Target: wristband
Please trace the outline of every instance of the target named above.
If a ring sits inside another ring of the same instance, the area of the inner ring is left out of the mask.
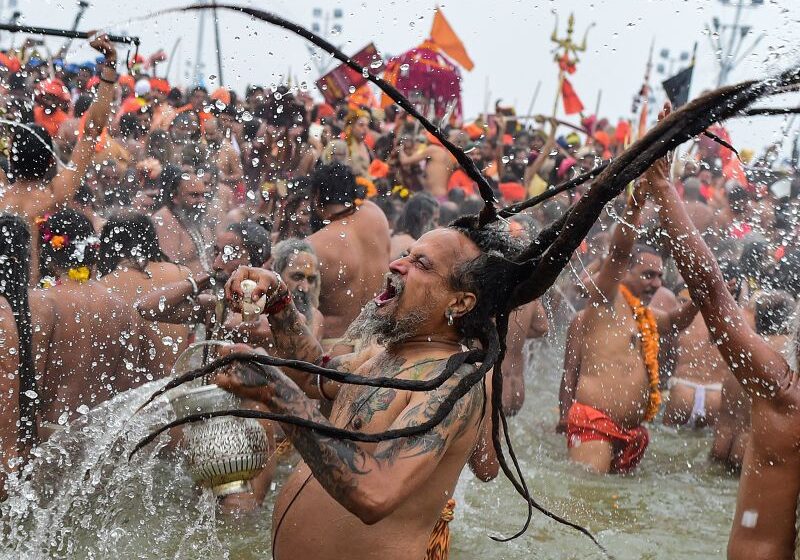
[[[291,294],[287,291],[284,296],[280,297],[277,301],[271,303],[269,307],[266,307],[263,311],[264,314],[271,315],[276,314],[282,311],[291,303],[292,299]]]
[[[190,276],[185,279],[190,283],[190,284],[192,288],[192,297],[197,297],[200,291],[198,286],[196,282],[192,276]]]

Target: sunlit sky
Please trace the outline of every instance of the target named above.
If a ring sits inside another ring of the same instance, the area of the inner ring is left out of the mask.
[[[655,62],[677,71],[683,63],[660,59],[660,50],[669,48],[671,59],[699,44],[691,96],[717,84],[719,66],[706,29],[714,16],[730,25],[736,9],[716,0],[621,0],[495,1],[455,0],[439,4],[476,64],[473,72],[464,72],[463,95],[466,117],[476,116],[500,97],[504,105],[514,104],[519,113],[527,113],[538,83],[542,82],[532,112],[551,113],[558,79],[550,39],[557,9],[560,20],[559,36],[563,36],[569,12],[575,12],[577,40],[592,21],[595,25],[588,35],[588,47],[571,79],[588,112],[593,112],[601,90],[600,115],[613,119],[631,116],[631,100],[641,86],[651,42],[655,41]],[[266,9],[306,26],[312,26],[314,8],[321,8],[323,13],[342,8],[342,32],[331,39],[353,54],[372,40],[383,53],[397,54],[421,42],[430,30],[435,2],[423,0],[324,1],[320,0],[230,0]],[[294,82],[313,82],[319,75],[304,40],[236,13],[219,11],[224,84],[241,91],[249,83],[282,83],[290,72]],[[177,0],[122,2],[118,0],[94,0],[80,25],[81,29],[100,28],[139,35],[143,41],[142,53],[148,54],[160,48],[176,52],[169,77],[171,81],[193,82],[200,22],[196,14],[168,14],[144,21],[131,20],[155,10],[188,4]],[[800,0],[765,0],[762,6],[742,10],[742,23],[751,26],[741,53],[763,33],[765,37],[730,75],[729,81],[760,77],[800,60],[796,38],[800,29]],[[784,137],[792,139],[800,124],[783,117],[765,117],[733,121],[730,126],[736,147],[760,148]],[[23,13],[22,22],[39,26],[71,27],[78,2],[47,0],[17,0],[15,8]],[[215,86],[217,70],[212,17],[207,15],[202,44],[203,73],[209,86]],[[769,105],[800,105],[800,93],[769,101]],[[0,0],[0,17],[7,21],[13,0]],[[88,58],[90,51],[76,43],[70,52],[77,58]],[[654,69],[650,84],[657,86],[664,77]],[[0,44],[7,47],[11,37],[3,33]],[[50,47],[56,49],[62,42],[49,40]]]

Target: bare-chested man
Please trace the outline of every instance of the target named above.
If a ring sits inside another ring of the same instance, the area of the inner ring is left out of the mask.
[[[449,179],[457,164],[455,158],[442,146],[438,143],[431,143],[426,148],[410,155],[405,153],[401,144],[398,149],[400,163],[405,166],[414,165],[425,160],[425,177],[424,184],[425,190],[438,200],[446,200],[448,191],[447,187]],[[451,130],[448,139],[461,149],[465,148],[469,138],[462,130]]]
[[[106,286],[91,278],[98,242],[88,218],[72,210],[61,210],[39,224],[43,281],[50,287],[32,290],[30,299],[34,328],[34,345],[37,371],[41,379],[39,412],[40,422],[43,428],[62,426],[74,417],[76,410],[83,405],[91,408],[144,380],[136,371],[139,345],[131,308],[110,292]]]
[[[662,160],[653,165],[650,175],[653,180],[649,189],[654,202],[658,205],[661,221],[669,236],[673,257],[703,315],[710,330],[719,336],[714,340],[734,375],[752,400],[751,441],[745,452],[733,525],[728,546],[729,560],[790,559],[794,557],[796,535],[796,514],[800,492],[800,388],[797,375],[782,356],[753,331],[727,287],[712,254],[694,227],[668,178],[669,162]],[[797,344],[797,332],[791,334]]]
[[[321,290],[321,285],[318,259],[314,250],[307,241],[295,238],[290,238],[280,242],[274,247],[272,269],[279,274],[286,284],[297,309],[305,318],[311,334],[317,339],[321,339],[324,318],[318,309]]]
[[[58,206],[67,204],[74,196],[92,160],[96,138],[108,123],[115,93],[116,71],[116,51],[112,43],[104,36],[98,36],[89,43],[105,57],[105,62],[100,68],[100,80],[96,100],[87,111],[84,134],[79,138],[72,152],[70,165],[59,167],[58,172],[52,180],[48,179],[57,163],[52,151],[52,140],[43,128],[29,124],[26,128],[14,127],[10,150],[10,174],[15,181],[12,185],[4,185],[0,190],[0,212],[16,214],[25,219],[30,230],[35,231],[34,218],[54,211]],[[38,277],[38,254],[33,250],[31,268],[33,279]]]
[[[209,204],[214,195],[216,179],[216,166],[201,163],[196,166],[183,166],[179,175],[164,188],[165,205],[153,215],[153,219],[163,251],[172,262],[188,267],[196,275],[211,271],[210,252],[214,237],[214,226],[208,218]]]
[[[698,315],[677,340],[677,361],[674,372],[669,381],[670,392],[665,404],[663,423],[668,426],[688,425],[697,428],[715,425],[721,413],[723,385],[727,379],[732,379],[730,371],[716,347],[702,316]],[[737,273],[739,268],[730,268],[731,277],[726,278],[730,289],[735,290],[739,280]]]
[[[490,394],[479,382],[462,398],[444,422],[427,435],[368,445],[330,438],[284,423],[284,430],[304,460],[283,486],[273,513],[273,553],[276,559],[295,558],[338,559],[342,557],[387,560],[425,557],[426,546],[441,509],[452,493],[460,473],[472,454],[486,419],[483,407]],[[487,262],[471,239],[452,227],[426,233],[411,248],[409,255],[392,262],[384,291],[364,309],[352,328],[364,339],[374,339],[385,346],[369,345],[366,350],[332,359],[330,366],[361,375],[427,380],[441,372],[446,360],[459,350],[470,328],[491,323],[480,309],[491,309],[499,296],[496,288],[480,284]],[[271,367],[266,377],[247,385],[240,376],[249,374],[237,367],[217,377],[216,382],[230,391],[264,403],[271,412],[288,414],[328,425],[369,433],[417,425],[427,420],[458,381],[475,369],[463,366],[442,387],[430,392],[409,392],[385,388],[346,386],[305,374],[287,371],[291,378]],[[245,277],[258,282],[253,297],[270,294],[267,308],[276,343],[276,355],[320,361],[324,351],[309,334],[284,285],[272,272],[240,267],[226,287],[228,298],[242,298],[240,284]],[[308,397],[334,400],[329,422]]]
[[[187,279],[191,274],[188,268],[167,261],[160,247],[153,223],[146,215],[132,213],[118,213],[109,219],[101,232],[98,263],[98,272],[101,277],[100,282],[130,307],[145,294],[164,286]],[[188,326],[147,321],[140,329],[141,336],[140,366],[156,379],[170,374],[177,357],[188,344]]]
[[[649,441],[648,433],[642,422],[653,419],[654,394],[659,384],[657,354],[648,356],[648,347],[659,334],[673,329],[682,330],[691,322],[697,311],[691,302],[668,314],[655,310],[641,311],[656,322],[656,333],[645,332],[635,319],[632,304],[645,307],[660,287],[663,268],[661,256],[655,250],[643,245],[634,246],[635,232],[629,226],[618,224],[613,234],[608,256],[587,285],[590,295],[589,303],[574,327],[570,339],[574,344],[567,347],[566,369],[562,385],[561,424],[565,425],[570,458],[597,472],[623,473],[634,469],[642,458]],[[626,221],[637,228],[640,222],[643,195],[630,196]]]
[[[358,314],[363,305],[372,299],[381,289],[390,251],[390,239],[388,223],[380,208],[368,200],[356,207],[357,187],[354,176],[346,166],[336,163],[320,167],[312,177],[311,191],[312,223],[316,232],[308,238],[319,259],[322,284],[325,290],[321,293],[319,309],[325,318],[323,347],[339,354],[352,351],[352,347],[347,344],[339,344],[348,326]]]
[[[205,124],[205,136],[212,156],[219,171],[219,182],[234,192],[243,189],[243,170],[240,153],[234,148],[230,129],[225,129],[218,118],[208,118]]]

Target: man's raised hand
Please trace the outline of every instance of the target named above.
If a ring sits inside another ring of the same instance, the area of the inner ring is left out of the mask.
[[[287,293],[288,289],[279,275],[272,271],[254,267],[240,266],[231,276],[225,287],[225,296],[234,311],[241,312],[241,306],[244,295],[244,291],[241,285],[244,280],[251,280],[256,284],[251,293],[251,302],[257,302],[263,296],[267,297],[266,307],[269,308],[276,298]]]
[[[105,33],[101,33],[93,36],[90,41],[90,45],[104,56],[106,63],[112,66],[116,64],[117,58],[117,54],[116,49]],[[94,31],[90,31],[90,36],[97,32]]]

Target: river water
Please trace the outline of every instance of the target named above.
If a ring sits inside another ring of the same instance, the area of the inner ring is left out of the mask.
[[[151,411],[129,422],[132,412],[159,384],[152,383],[106,403],[37,452],[49,465],[37,468],[31,480],[13,483],[9,499],[2,507],[2,558],[115,559],[197,559],[201,558],[270,559],[270,517],[274,492],[260,513],[225,518],[216,513],[210,494],[197,492],[180,461],[151,447],[129,465],[125,457],[138,438],[167,417],[165,412]],[[555,341],[532,342],[525,407],[511,422],[512,437],[528,483],[541,503],[555,512],[589,528],[616,559],[696,559],[723,558],[735,501],[736,481],[707,460],[710,434],[669,430],[657,425],[651,430],[651,446],[639,469],[631,476],[595,476],[567,462],[564,437],[554,433],[562,348]],[[536,513],[527,534],[509,543],[493,542],[489,535],[511,535],[525,520],[525,504],[502,477],[484,484],[465,471],[456,492],[457,504],[452,529],[452,559],[572,559],[603,558],[588,539]],[[292,467],[288,464],[280,465],[274,484],[280,485]]]

